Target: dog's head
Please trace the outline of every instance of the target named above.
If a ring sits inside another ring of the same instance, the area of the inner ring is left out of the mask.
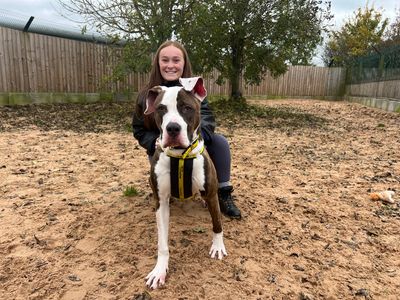
[[[201,101],[206,97],[207,93],[201,77],[194,78],[181,78],[180,82],[182,86],[169,87],[157,86],[149,90],[146,99],[146,107],[145,114],[149,114],[154,113],[154,117],[157,125],[160,131],[160,143],[163,148],[169,147],[188,148],[199,133],[200,119],[200,109]]]

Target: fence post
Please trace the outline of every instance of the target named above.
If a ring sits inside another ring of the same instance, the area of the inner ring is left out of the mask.
[[[384,54],[380,54],[380,57],[378,69],[378,77],[379,79],[383,77],[384,73],[384,60],[385,56]]]

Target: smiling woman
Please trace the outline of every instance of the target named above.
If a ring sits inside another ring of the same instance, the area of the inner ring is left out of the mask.
[[[167,46],[160,51],[159,61],[158,61],[160,69],[161,75],[166,81],[175,81],[182,77],[185,62],[182,51],[177,48],[173,46]]]

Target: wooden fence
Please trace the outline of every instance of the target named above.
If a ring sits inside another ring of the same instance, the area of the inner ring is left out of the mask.
[[[104,45],[61,38],[31,33],[27,33],[16,30],[0,27],[0,92],[84,92],[89,93],[104,90],[112,92],[121,91],[127,87],[134,86],[135,80],[134,75],[128,76],[124,82],[113,84],[104,84],[106,78],[112,74],[112,68],[116,63],[113,53],[114,49]]]
[[[128,91],[135,92],[142,88],[148,78],[148,74],[132,74],[126,77],[124,81],[116,83],[107,82],[106,78],[112,74],[112,69],[117,63],[119,49],[110,46],[32,33],[27,33],[0,26],[0,93],[85,93],[114,92],[118,93]],[[337,97],[343,94],[345,81],[345,70],[341,68],[333,68],[302,66],[292,66],[284,75],[275,79],[268,74],[258,86],[246,85],[242,83],[243,95],[252,96],[315,97]],[[229,95],[229,88],[228,83],[220,86],[214,82],[218,74],[216,72],[203,76],[210,95]]]
[[[350,84],[346,86],[346,94],[349,96],[359,97],[380,98],[396,99],[400,100],[400,80],[387,80],[383,81],[371,82],[364,83]]]

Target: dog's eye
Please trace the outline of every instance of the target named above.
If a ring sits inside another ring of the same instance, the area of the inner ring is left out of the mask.
[[[162,105],[159,105],[157,108],[157,112],[160,113],[165,113],[167,110],[166,106]]]
[[[191,112],[193,109],[191,106],[185,105],[182,107],[182,111],[185,112]]]

